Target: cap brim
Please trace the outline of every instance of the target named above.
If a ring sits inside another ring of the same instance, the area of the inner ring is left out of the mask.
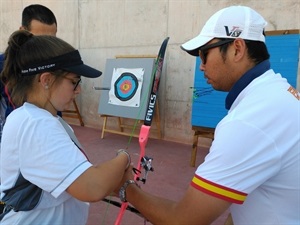
[[[192,39],[181,45],[181,49],[182,49],[188,53],[194,56],[199,56],[199,51],[198,53],[199,48],[206,44],[207,43],[215,37],[211,37],[199,35],[198,36]]]
[[[80,64],[82,65],[78,65],[67,67],[69,68],[64,68],[64,70],[77,74],[81,76],[87,77],[90,78],[96,78],[100,76],[101,76],[102,72],[84,64]]]

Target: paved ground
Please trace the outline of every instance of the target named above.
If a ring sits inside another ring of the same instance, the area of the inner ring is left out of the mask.
[[[154,139],[149,139],[145,154],[153,158],[153,166],[155,171],[150,173],[146,185],[142,187],[142,188],[154,194],[176,200],[180,199],[188,186],[194,174],[195,168],[189,166],[191,150],[191,145],[182,144]],[[100,138],[101,132],[100,130],[72,125],[73,129],[88,155],[90,159],[93,163],[98,163],[110,159],[115,156],[115,150],[127,147],[129,138],[125,136],[106,133],[104,139]],[[119,211],[119,208],[101,201],[101,202],[91,204],[89,219],[87,225],[113,225]],[[122,225],[140,225],[144,224],[144,219],[131,212],[126,212],[122,221]],[[138,161],[139,150],[138,139],[134,137],[130,142],[128,150],[131,154],[134,164]],[[208,149],[198,147],[197,164],[201,163],[207,153]],[[223,225],[228,213],[227,211],[223,216],[213,223],[213,225]]]

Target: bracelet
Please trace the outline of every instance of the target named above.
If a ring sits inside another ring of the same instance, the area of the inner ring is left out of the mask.
[[[129,154],[126,150],[122,149],[118,150],[116,154],[117,156],[121,153],[123,153],[127,155],[128,162],[125,169],[126,171],[128,169],[131,163],[131,158]]]
[[[129,186],[127,185],[134,184],[137,186],[139,185],[133,180],[127,180],[121,188],[120,187],[119,194],[120,200],[123,202],[127,202],[126,197],[126,188]]]

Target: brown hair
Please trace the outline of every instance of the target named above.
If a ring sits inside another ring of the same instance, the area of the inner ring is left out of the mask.
[[[8,42],[8,46],[5,51],[4,56],[5,57],[4,66],[1,74],[1,78],[2,82],[6,85],[11,95],[12,100],[17,107],[21,105],[26,101],[29,91],[32,90],[34,81],[39,78],[38,74],[27,76],[22,75],[21,71],[26,65],[30,65],[34,63],[46,60],[75,50],[71,45],[59,38],[52,36],[45,35],[35,36],[30,33],[29,31],[20,30],[13,33],[10,37]],[[62,70],[53,72],[56,77],[62,76],[63,72]]]

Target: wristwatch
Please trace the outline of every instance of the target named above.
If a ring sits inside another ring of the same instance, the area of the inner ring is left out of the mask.
[[[123,202],[127,202],[126,197],[126,187],[127,189],[128,185],[133,184],[137,185],[137,183],[133,180],[127,180],[121,188],[120,187],[119,194],[120,200]]]

